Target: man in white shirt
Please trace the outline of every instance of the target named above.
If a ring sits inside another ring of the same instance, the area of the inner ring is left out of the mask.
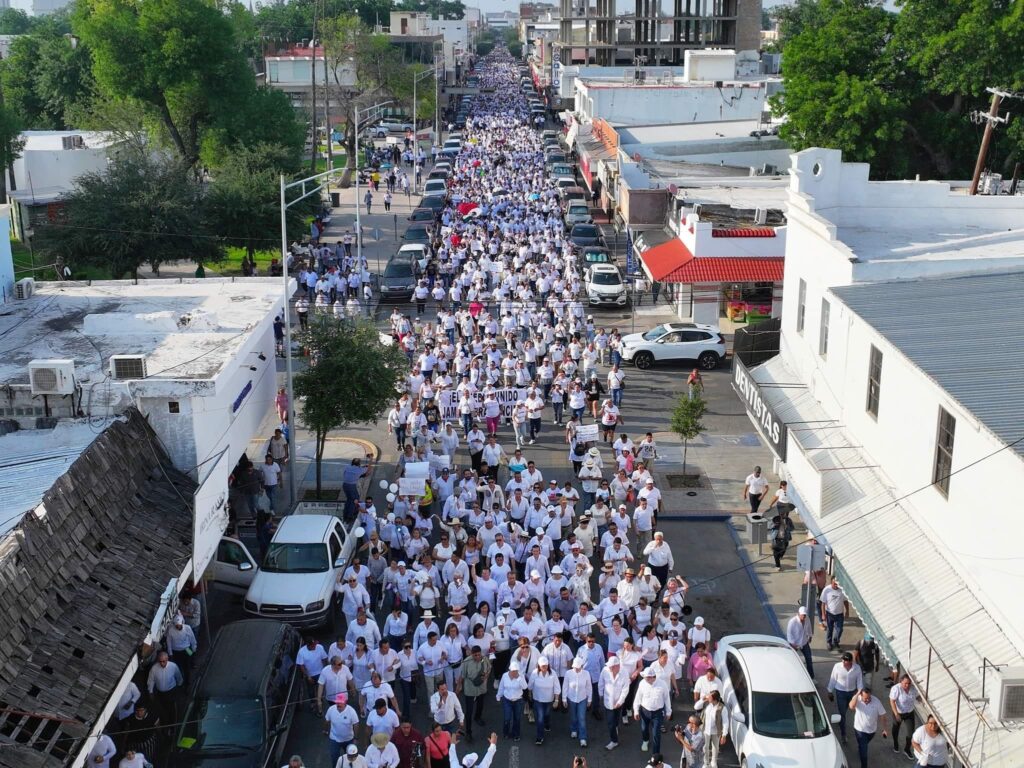
[[[800,606],[797,614],[790,619],[787,625],[787,640],[792,647],[803,655],[808,673],[814,680],[814,672],[810,646],[811,636],[811,621],[804,606]]]
[[[705,737],[704,752],[705,768],[718,768],[717,761],[720,747],[724,745],[728,737],[729,721],[729,716],[719,691],[713,691],[710,695],[707,706],[702,711],[702,727]]]
[[[436,691],[430,698],[429,702],[431,715],[434,721],[440,724],[442,728],[450,733],[454,733],[464,725],[464,716],[462,707],[457,696],[449,692],[446,681],[442,680],[437,683]]]
[[[846,713],[858,691],[863,687],[863,678],[861,668],[854,662],[851,652],[844,653],[840,662],[836,663],[832,671],[827,688],[829,700],[836,700],[837,710],[841,717],[839,725],[841,737],[844,745],[847,741],[846,726]]]
[[[904,674],[896,685],[891,688],[889,696],[893,719],[893,742],[894,750],[899,750],[899,736],[902,729],[905,734],[905,744],[903,750],[908,757],[912,757],[911,744],[914,729],[918,696],[916,689],[913,685],[909,675]]]
[[[335,697],[335,704],[324,714],[325,730],[328,736],[328,742],[330,758],[329,765],[336,765],[342,753],[355,739],[355,727],[359,722],[359,717],[353,708],[347,705],[347,694],[341,693]]]
[[[933,716],[929,715],[926,723],[916,730],[913,735],[912,744],[915,755],[916,764],[922,768],[943,768],[947,765],[948,749],[947,741],[941,732],[938,723]]]
[[[280,466],[275,462],[271,454],[266,454],[264,464],[259,466],[264,491],[267,497],[270,510],[276,512],[275,500],[281,474]]]
[[[317,681],[322,671],[328,662],[328,656],[322,645],[313,637],[306,637],[305,644],[297,651],[296,664],[304,679],[306,692],[305,699],[311,702],[311,708],[315,707],[312,703],[317,687]]]
[[[859,756],[862,768],[868,768],[868,746],[881,724],[883,738],[887,737],[886,723],[887,717],[884,705],[878,698],[873,696],[869,688],[863,688],[855,698],[849,703],[848,708],[854,712],[854,729],[857,742]]]
[[[601,698],[605,713],[610,740],[605,749],[611,751],[619,745],[618,736],[619,721],[621,714],[621,709],[628,695],[630,684],[630,675],[622,669],[618,656],[612,654],[607,661],[598,681],[598,692]]]
[[[721,694],[723,687],[721,682],[714,667],[709,667],[704,675],[699,678],[695,681],[693,689],[694,709],[700,711],[710,702],[712,693],[716,693]]]
[[[642,555],[647,558],[647,563],[660,585],[666,585],[669,572],[674,569],[674,559],[671,548],[664,540],[664,534],[660,531],[655,531],[652,540],[642,549]]]
[[[657,671],[652,667],[648,667],[644,672],[633,700],[633,719],[641,722],[642,751],[647,751],[649,745],[653,754],[660,754],[661,738],[661,727],[664,719],[670,716],[672,711],[671,699],[668,687],[657,679]]]
[[[768,487],[768,481],[762,475],[762,471],[760,466],[755,466],[754,471],[745,480],[743,491],[743,498],[749,500],[751,514],[755,514],[758,510],[763,497]]]
[[[822,627],[826,629],[826,638],[828,649],[832,650],[839,647],[845,620],[849,615],[850,604],[844,591],[840,587],[837,580],[834,576],[830,584],[823,589],[819,599]]]
[[[343,662],[341,656],[333,656],[330,664],[322,669],[317,680],[317,691],[316,710],[321,716],[324,712],[324,704],[334,702],[339,693],[356,693],[352,675],[350,669]]]

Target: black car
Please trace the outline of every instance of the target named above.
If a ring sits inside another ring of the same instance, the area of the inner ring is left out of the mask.
[[[409,226],[401,238],[404,243],[418,243],[428,245],[432,244],[432,228],[429,223],[418,222]]]
[[[389,260],[380,279],[380,294],[382,300],[390,299],[407,300],[411,299],[418,277],[418,266],[412,256],[407,252],[399,252]]]
[[[569,238],[573,246],[580,248],[593,245],[605,246],[605,239],[599,226],[595,224],[584,224],[580,223],[573,226],[570,232]]]
[[[418,208],[428,208],[434,211],[439,216],[447,204],[443,196],[430,196],[428,197],[423,197],[418,204]]]
[[[283,752],[298,700],[301,696],[296,672],[295,657],[300,644],[298,630],[286,624],[264,618],[229,623],[218,632],[206,668],[193,686],[192,697],[175,740],[170,765],[174,768],[235,768],[281,764]]]
[[[418,207],[412,211],[407,220],[411,222],[434,222],[437,218],[437,213],[429,207]]]

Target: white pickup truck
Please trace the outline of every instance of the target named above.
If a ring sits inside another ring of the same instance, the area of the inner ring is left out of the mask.
[[[243,609],[254,617],[277,619],[298,627],[314,627],[333,622],[337,614],[333,609],[334,585],[351,559],[363,531],[360,527],[352,531],[327,506],[302,503],[292,515],[281,519],[262,564],[258,564],[246,546],[238,538],[222,537],[212,566],[214,583],[233,591],[244,592]]]

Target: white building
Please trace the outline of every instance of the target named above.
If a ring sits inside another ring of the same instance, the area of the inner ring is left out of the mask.
[[[390,24],[389,33],[394,42],[415,41],[416,38],[421,38],[420,42],[436,41],[443,54],[443,62],[446,70],[453,71],[456,65],[470,52],[470,20],[437,19],[425,12],[392,11],[390,15]]]
[[[911,674],[930,711],[938,717],[962,765],[989,768],[1019,767],[1024,748],[1020,681],[1024,670],[1024,617],[1019,601],[1024,585],[1015,491],[1024,481],[1024,388],[1024,334],[1017,319],[1024,310],[1024,197],[972,197],[939,182],[870,182],[867,165],[842,163],[838,151],[811,149],[794,155],[789,204],[780,354],[756,369],[734,364],[734,384],[759,432],[774,451],[808,528],[830,547],[837,576],[890,661]]]
[[[70,0],[6,0],[1,7],[7,7],[24,11],[31,16],[36,16],[45,15],[63,9],[69,5]]]
[[[264,57],[264,78],[267,85],[286,94],[295,108],[311,109],[313,70],[315,60],[318,96],[318,110],[323,110],[324,66],[324,49],[319,47],[296,45]],[[346,100],[338,94],[339,89],[353,88],[356,83],[356,68],[354,62],[338,65],[336,73],[332,63],[328,61],[327,78],[330,84],[332,117],[339,117]]]
[[[0,418],[16,420],[24,430],[35,427],[37,418],[111,417],[133,404],[145,415],[177,467],[201,483],[217,462],[209,460],[226,450],[232,467],[258,432],[262,421],[273,409],[276,379],[273,319],[282,309],[282,284],[278,279],[253,278],[245,279],[215,279],[94,282],[90,285],[74,283],[36,283],[32,297],[7,303],[0,324],[4,353],[0,358],[0,380],[7,394],[0,406]]]

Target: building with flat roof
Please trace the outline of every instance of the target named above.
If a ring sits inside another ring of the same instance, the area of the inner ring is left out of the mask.
[[[734,360],[734,385],[758,431],[776,456],[776,464],[807,527],[829,551],[835,575],[891,665],[911,675],[927,711],[937,716],[958,764],[969,768],[1016,767],[1024,750],[1020,674],[1024,667],[1024,615],[1016,608],[1024,577],[1014,532],[1020,527],[1011,497],[1024,480],[1024,433],[1021,429],[1024,329],[1018,321],[1024,306],[1024,197],[968,196],[956,185],[937,182],[872,182],[866,164],[843,163],[839,151],[809,149],[794,155],[790,188],[779,354],[756,368]]]
[[[308,111],[312,109],[313,72],[316,68],[318,110],[324,110],[324,48],[305,45],[293,45],[264,56],[264,78],[267,85],[286,94],[294,108]],[[343,115],[347,100],[341,92],[356,85],[356,68],[353,62],[338,66],[337,77],[332,67],[328,67],[330,90],[330,109],[335,116]]]

